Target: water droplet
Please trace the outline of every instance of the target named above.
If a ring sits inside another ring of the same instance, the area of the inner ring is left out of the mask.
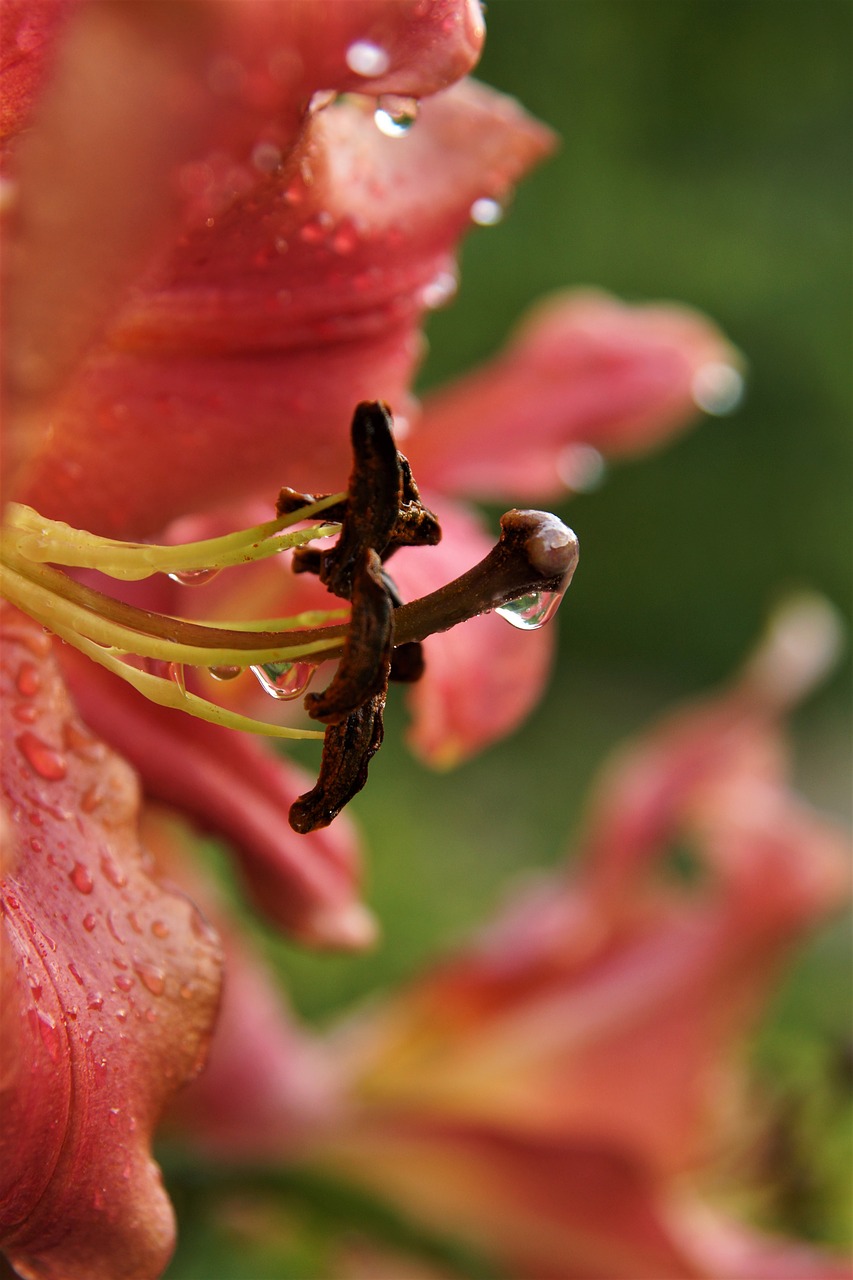
[[[87,1004],[89,1009],[93,1011],[98,1011],[103,1008],[104,1000],[102,995],[97,992],[90,992],[87,998]]]
[[[100,866],[104,875],[111,885],[116,888],[123,888],[127,883],[127,877],[108,854],[104,853],[101,857],[100,862]]]
[[[557,461],[557,470],[560,478],[566,487],[577,493],[593,492],[603,485],[607,469],[605,461],[601,453],[592,446],[580,443],[567,445],[559,455]]]
[[[523,630],[535,630],[540,628],[554,616],[564,593],[562,589],[559,591],[536,591],[496,608],[495,612],[516,628]]]
[[[351,219],[346,219],[340,223],[333,233],[330,242],[334,252],[344,255],[352,252],[357,246],[359,239],[358,229]]]
[[[169,936],[169,927],[162,921],[158,919],[153,921],[150,927],[153,935],[158,938],[163,939]]]
[[[91,933],[94,929],[97,923],[96,918],[93,914],[89,913],[83,919],[82,923],[85,930]]]
[[[743,396],[745,385],[743,375],[735,367],[724,362],[708,362],[697,369],[691,384],[691,394],[696,405],[705,412],[717,416],[723,416],[732,412],[737,408]]]
[[[359,40],[352,43],[347,49],[345,55],[346,66],[355,74],[364,77],[374,77],[384,75],[390,67],[390,59],[388,53],[380,46],[368,40]]]
[[[16,682],[19,693],[25,697],[33,697],[41,687],[41,678],[39,670],[34,663],[27,661],[22,663],[18,671]]]
[[[63,727],[63,739],[66,749],[71,751],[81,758],[91,762],[96,762],[102,760],[106,753],[106,748],[104,743],[85,732],[71,721],[66,721]]]
[[[72,883],[77,890],[83,894],[89,894],[93,891],[94,883],[93,877],[87,866],[83,862],[76,861],[69,875]]]
[[[137,915],[134,911],[129,911],[127,914],[127,918],[130,925],[134,932],[140,935],[144,932]]]
[[[119,1108],[109,1108],[107,1115],[108,1124],[113,1128],[117,1127],[120,1110]]]
[[[260,172],[270,174],[277,172],[281,168],[283,156],[280,148],[270,141],[259,141],[252,150],[251,161],[254,168]]]
[[[38,1027],[41,1037],[49,1056],[54,1063],[58,1062],[61,1051],[61,1036],[52,1017],[45,1011],[39,1010],[37,1015],[38,1021]]]
[[[492,226],[498,224],[504,216],[503,206],[496,199],[489,197],[480,197],[473,202],[470,209],[471,220],[476,224],[482,226]]]
[[[543,626],[554,616],[571,581],[578,559],[578,541],[573,531],[555,516],[546,516],[538,512],[537,525],[524,546],[530,563],[544,578],[559,579],[559,585],[554,589],[539,589],[498,607],[494,611],[519,630],[534,630]]]
[[[84,986],[84,981],[77,968],[73,962],[69,962],[67,967],[72,976],[80,987]]]
[[[243,673],[245,668],[239,666],[223,665],[208,667],[208,674],[215,680],[222,682],[233,680]]]
[[[285,700],[295,699],[305,692],[316,670],[315,664],[297,662],[293,663],[278,662],[251,666],[250,669],[265,692],[276,699]]]
[[[35,773],[45,780],[61,780],[67,775],[67,764],[63,755],[57,750],[44,742],[32,732],[27,731],[18,736],[16,744]]]
[[[179,993],[182,999],[187,1000],[191,999],[193,994],[193,989],[189,984],[183,983],[179,989]]]
[[[134,986],[134,979],[131,975],[119,973],[115,978],[115,985],[121,990],[126,993]]]
[[[30,841],[29,841],[31,850],[35,853],[40,853],[43,849],[43,844],[37,837],[30,837]]]
[[[115,1011],[115,1019],[122,1023],[126,1022],[128,1016],[128,1012],[125,1008],[121,1008]]]
[[[458,279],[455,273],[451,271],[441,271],[427,284],[421,289],[421,299],[424,306],[431,310],[438,309],[450,302],[456,294],[458,287]]]
[[[186,678],[184,664],[179,662],[169,662],[166,667],[166,677],[176,684],[184,696],[186,696]]]
[[[384,135],[393,138],[403,137],[410,129],[417,119],[419,105],[417,98],[393,94],[386,94],[379,97],[374,115],[374,120],[377,127]]]
[[[167,575],[172,581],[185,586],[195,586],[202,585],[210,581],[221,571],[217,568],[202,568],[193,570],[178,571]]]
[[[39,713],[37,706],[30,704],[16,704],[11,711],[13,715],[20,723],[30,724],[34,723],[38,717]]]
[[[310,114],[315,114],[323,110],[335,102],[338,95],[337,90],[331,89],[319,90],[313,93],[309,101],[308,109]]]
[[[165,991],[166,979],[164,971],[158,967],[147,962],[140,962],[134,966],[136,972],[143,984],[152,995],[159,996]]]
[[[81,799],[80,805],[83,812],[89,814],[99,807],[102,802],[104,797],[99,785],[96,783],[88,787]]]

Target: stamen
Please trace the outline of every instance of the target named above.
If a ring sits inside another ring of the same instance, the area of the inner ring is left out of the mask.
[[[228,535],[178,546],[120,543],[44,518],[31,508],[13,503],[0,540],[0,589],[2,596],[153,701],[224,726],[280,738],[325,738],[318,784],[291,807],[291,825],[302,833],[327,825],[365,783],[369,762],[382,743],[384,706],[389,680],[416,681],[424,670],[421,640],[493,609],[525,628],[539,625],[551,615],[571,579],[579,555],[576,535],[552,515],[534,511],[510,511],[501,518],[501,539],[483,561],[447,585],[418,600],[404,604],[384,564],[400,547],[435,544],[441,536],[437,519],[422,503],[407,460],[395,448],[391,412],[380,402],[366,402],[356,407],[352,427],[354,465],[347,493],[317,496],[282,489],[275,519]],[[277,554],[292,549],[294,572],[315,572],[331,592],[348,601],[351,607],[236,623],[215,620],[195,622],[129,605],[75,580],[54,565],[94,570],[128,582],[160,573],[184,581]],[[301,696],[318,661],[338,660],[338,669],[325,690],[305,697],[307,714],[329,726],[326,731],[293,728],[257,721],[210,702],[186,687],[185,668],[204,667],[218,679],[232,679],[251,667],[280,699]],[[127,657],[151,660],[164,674],[138,668]],[[325,551],[307,545],[337,534],[337,543]],[[324,513],[326,522],[294,528]]]

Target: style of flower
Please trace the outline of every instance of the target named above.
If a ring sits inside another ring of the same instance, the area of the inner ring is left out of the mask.
[[[417,406],[409,392],[423,313],[453,291],[453,252],[478,200],[503,201],[515,180],[551,147],[551,135],[511,101],[465,80],[484,38],[479,5],[468,0],[325,0],[291,0],[130,5],[121,0],[9,0],[2,9],[4,278],[4,498],[33,507],[49,522],[41,559],[63,564],[60,521],[92,532],[87,541],[151,538],[177,518],[208,517],[235,502],[263,500],[267,523],[280,485],[339,492],[349,469],[348,425],[358,402],[388,401],[439,494],[533,496],[575,476],[589,446],[629,453],[681,425],[735,358],[706,321],[666,309],[634,312],[599,298],[557,301],[493,367]],[[40,627],[4,606],[3,949],[3,1140],[9,1150],[0,1202],[0,1241],[19,1271],[43,1277],[154,1276],[166,1264],[174,1226],[148,1148],[162,1105],[201,1066],[216,1007],[219,957],[215,936],[178,892],[159,881],[136,837],[138,799],[132,775],[104,741],[139,768],[145,796],[169,799],[231,838],[255,895],[277,923],[311,942],[357,947],[372,937],[371,919],[357,901],[358,845],[346,821],[302,838],[283,821],[305,782],[253,740],[148,703],[83,660],[63,655],[63,677]],[[547,664],[547,638],[529,637],[513,706],[480,723],[483,699],[455,717],[449,711],[474,659],[494,645],[490,619],[475,619],[463,655],[435,636],[414,733],[423,755],[444,763],[506,731],[537,696]],[[89,587],[46,568],[22,574],[41,591],[54,584],[54,605],[101,618],[104,638],[82,636],[92,655],[115,647],[119,614],[149,636],[133,607],[97,602]],[[442,514],[451,537],[431,570],[400,567],[402,597],[422,596],[484,555],[469,512]],[[522,435],[482,392],[489,379],[538,426]],[[490,418],[495,432],[481,486],[470,481]],[[143,659],[169,661],[157,645]]]
[[[848,894],[848,837],[794,796],[786,780],[780,719],[824,667],[837,638],[835,620],[821,601],[801,600],[778,618],[760,647],[728,689],[679,711],[615,756],[595,787],[577,854],[565,871],[519,894],[504,914],[463,949],[397,995],[349,1019],[324,1042],[273,1016],[259,971],[229,996],[207,1074],[189,1090],[182,1124],[207,1157],[306,1164],[368,1189],[441,1237],[458,1237],[511,1274],[553,1280],[645,1280],[663,1276],[833,1280],[850,1275],[846,1264],[806,1245],[766,1236],[732,1219],[702,1194],[703,1176],[745,1119],[731,1116],[731,1100],[739,1095],[734,1047],[760,1011],[781,963],[800,937]],[[695,862],[692,883],[668,870],[669,853],[686,842]],[[240,1089],[233,1088],[237,1044],[255,1043],[253,1064],[240,1063]],[[313,1106],[303,1106],[300,1065],[312,1059]]]

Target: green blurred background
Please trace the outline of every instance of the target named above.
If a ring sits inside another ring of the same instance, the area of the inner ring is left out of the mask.
[[[317,1020],[404,977],[486,915],[523,870],[553,863],[565,854],[589,781],[610,747],[673,703],[725,677],[750,647],[773,603],[793,587],[818,588],[850,618],[851,410],[851,8],[846,0],[490,0],[482,79],[516,96],[562,136],[562,149],[521,187],[503,224],[473,232],[463,250],[461,291],[453,307],[432,317],[424,387],[461,373],[497,347],[526,306],[551,288],[596,284],[632,300],[678,299],[708,312],[745,354],[750,368],[746,400],[731,418],[710,419],[659,454],[614,468],[601,489],[557,508],[580,535],[583,563],[561,612],[559,666],[546,699],[517,736],[448,776],[430,775],[403,752],[404,714],[391,708],[384,750],[371,767],[371,784],[352,806],[369,844],[367,896],[383,923],[383,947],[357,959],[309,956],[268,937],[264,941],[302,1013]],[[768,1169],[747,1171],[756,1187],[743,1203],[761,1223],[841,1245],[849,1234],[850,932],[846,921],[826,929],[803,952],[750,1049],[781,1152]],[[794,719],[797,778],[810,800],[850,821],[850,677],[847,663]],[[184,1221],[183,1244],[169,1276],[202,1276],[215,1248],[217,1275],[262,1275],[242,1244],[231,1257],[210,1205],[176,1175],[173,1186]],[[314,1277],[310,1251],[263,1274]]]

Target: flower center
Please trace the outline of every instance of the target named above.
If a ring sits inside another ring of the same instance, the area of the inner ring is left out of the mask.
[[[153,701],[225,726],[281,738],[325,738],[318,785],[293,805],[290,823],[303,833],[328,824],[366,781],[367,765],[382,740],[382,717],[389,680],[416,681],[424,670],[420,641],[481,613],[496,610],[514,624],[531,630],[551,617],[574,572],[578,554],[576,535],[551,514],[512,510],[501,519],[501,539],[481,563],[442,588],[412,602],[403,604],[384,564],[400,547],[435,544],[441,536],[437,520],[421,501],[407,461],[395,448],[390,411],[378,401],[356,407],[352,428],[354,465],[347,492],[319,497],[282,489],[275,519],[226,536],[174,546],[128,543],[100,537],[48,519],[27,506],[10,504],[0,544],[0,587],[3,597]],[[292,550],[294,572],[314,572],[331,593],[350,603],[349,607],[243,623],[199,623],[129,605],[73,579],[63,568],[94,570],[116,579],[134,582],[161,572],[184,584],[204,581],[223,568],[252,562]],[[184,667],[204,667],[218,680],[229,680],[249,667],[273,696],[292,699],[303,694],[317,662],[338,659],[337,671],[327,689],[305,697],[307,714],[328,726],[325,732],[261,722],[211,702],[186,688]],[[337,542],[327,550],[310,545],[337,535]]]

